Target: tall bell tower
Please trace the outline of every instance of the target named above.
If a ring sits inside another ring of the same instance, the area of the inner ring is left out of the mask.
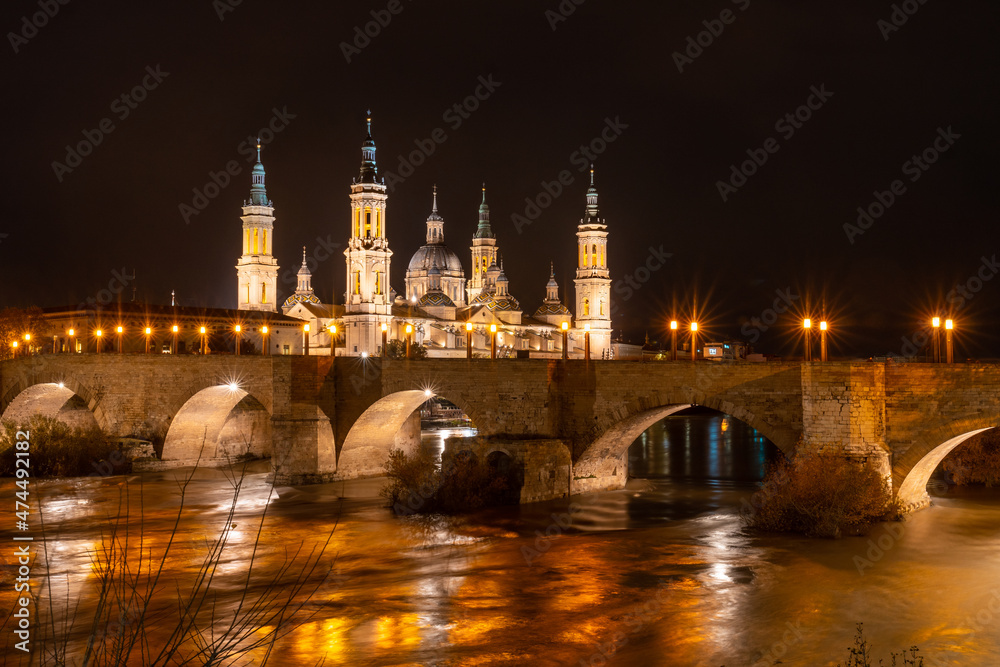
[[[594,181],[594,169],[591,165],[591,183],[586,195],[587,203],[585,214],[578,226],[578,266],[574,282],[576,294],[576,328],[582,330],[589,326],[591,346],[591,356],[595,358],[609,358],[611,349],[611,329],[610,302],[611,280],[607,260],[607,227],[604,220],[599,217],[598,194]]]
[[[273,245],[274,205],[267,197],[265,186],[265,171],[260,158],[261,146],[259,142],[257,146],[258,159],[252,171],[252,183],[250,199],[244,202],[242,209],[242,245],[243,253],[236,266],[238,277],[238,309],[276,312],[277,295],[276,288],[279,267],[272,251]]]
[[[487,285],[486,274],[490,266],[498,263],[498,250],[496,237],[491,227],[489,207],[486,202],[486,188],[484,183],[482,188],[483,198],[479,210],[479,220],[477,230],[473,237],[471,249],[471,277],[468,282],[467,293],[467,302],[471,304]]]
[[[378,178],[375,153],[376,148],[371,131],[371,111],[367,118],[367,136],[363,142],[360,175],[351,185],[351,234],[345,254],[347,275],[344,318],[346,351],[349,356],[376,355],[381,353],[381,325],[392,323],[389,278],[391,252],[386,235],[386,187],[383,180]]]

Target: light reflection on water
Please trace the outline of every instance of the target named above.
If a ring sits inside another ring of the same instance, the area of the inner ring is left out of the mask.
[[[993,590],[1000,590],[1000,499],[994,490],[936,490],[935,505],[902,524],[903,532],[859,574],[857,563],[886,532],[881,526],[868,537],[826,541],[795,537],[746,535],[741,529],[736,511],[751,494],[767,457],[761,439],[732,419],[724,432],[720,421],[698,417],[658,432],[671,438],[669,449],[655,429],[644,434],[629,456],[635,472],[637,449],[647,454],[646,478],[633,480],[625,490],[598,494],[569,500],[490,510],[466,517],[393,517],[374,496],[379,486],[373,480],[279,489],[270,502],[258,564],[262,581],[284,562],[287,548],[311,544],[337,524],[330,552],[314,578],[317,592],[307,611],[313,615],[277,643],[271,665],[478,665],[602,665],[601,647],[619,646],[609,665],[739,667],[752,665],[779,643],[785,665],[831,666],[845,660],[856,622],[863,621],[879,656],[916,644],[941,665],[993,666],[1000,651],[1000,612],[979,629],[974,615],[990,606]],[[81,602],[79,617],[89,623],[97,584],[85,549],[96,549],[118,497],[118,479],[46,483],[53,510],[46,518],[54,570],[68,586],[55,592]],[[169,609],[169,592],[192,577],[204,552],[204,540],[223,525],[229,486],[221,474],[204,470],[189,490],[182,539],[164,574],[162,606]],[[235,531],[243,535],[227,549],[225,574],[219,574],[218,617],[235,610],[252,548],[255,518],[269,491],[264,473],[248,478]],[[148,542],[155,551],[165,545],[178,501],[176,484],[168,473],[149,476],[143,488]],[[438,432],[424,438],[427,444],[444,442]],[[10,587],[5,580],[1,602],[8,604]],[[568,529],[559,528],[563,515],[571,517]],[[11,480],[4,480],[3,493],[12,493]],[[704,437],[714,422],[717,438]]]

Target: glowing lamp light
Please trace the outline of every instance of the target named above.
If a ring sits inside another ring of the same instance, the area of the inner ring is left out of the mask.
[[[405,328],[405,330],[407,334],[411,334],[413,330],[413,328],[411,324],[407,324]]]
[[[307,334],[310,330],[310,326],[309,324],[305,324],[303,329]]]
[[[172,332],[174,333],[178,333],[179,331],[179,326],[177,325],[173,325],[172,328]]]
[[[367,358],[369,356],[367,351],[363,351],[361,354],[362,359],[363,358]]]
[[[234,392],[239,391],[240,387],[239,386],[236,382],[230,382],[227,386],[228,389],[232,392]]]
[[[207,331],[206,329],[207,328],[203,326],[201,327],[200,328],[200,333],[201,335],[205,335]]]
[[[241,331],[241,325],[237,325],[239,324],[235,325],[234,329],[236,333],[240,333]],[[176,327],[175,330],[176,332]]]
[[[433,394],[431,390],[429,389],[425,389],[424,393],[426,397],[431,397]]]
[[[337,333],[337,326],[335,325],[330,325],[329,330],[331,334],[336,335]],[[383,327],[385,326],[384,324]]]
[[[13,341],[11,344],[12,348],[16,349],[18,346],[18,341]]]
[[[387,324],[383,323],[382,323],[380,328],[383,333],[387,331],[388,327]]]
[[[269,330],[267,326],[265,325],[266,326],[262,326],[261,330],[262,334],[268,334]]]
[[[24,339],[27,343],[28,342],[31,340],[31,334],[27,333],[24,335]]]
[[[75,329],[72,329],[72,328],[68,330],[68,335],[72,337],[73,336],[75,336]]]
[[[820,330],[823,331],[827,331],[828,329],[828,323],[825,321],[821,321],[820,324]]]
[[[811,319],[807,318],[803,320],[803,328],[808,329],[812,328],[812,324]]]
[[[564,321],[561,325],[561,329],[566,332],[569,328],[569,323]]]
[[[59,382],[58,385],[59,388],[64,388],[64,384],[63,382]]]
[[[103,334],[102,330],[99,329],[95,331],[95,335],[99,338],[103,336]]]
[[[473,329],[473,325],[471,322],[467,322],[465,326],[465,328],[467,332],[471,332]]]
[[[954,328],[954,324],[953,320],[949,319],[948,318],[945,322],[945,329],[948,330],[953,330]]]
[[[939,328],[941,325],[941,318],[936,316],[932,318],[932,326],[935,328]]]
[[[587,332],[591,331],[590,330],[590,326],[589,324],[585,324],[584,329]]]
[[[490,328],[491,333],[496,333],[497,331],[497,326],[496,324],[492,324],[491,323]]]
[[[697,332],[698,330],[698,325],[696,322],[692,322],[690,326],[690,330],[693,332]]]
[[[123,328],[122,326],[118,326],[116,330],[118,334],[122,334],[123,332]]]
[[[151,329],[150,327],[146,327],[144,331],[146,336],[151,335]]]
[[[670,329],[673,330],[677,330],[679,325],[679,324],[676,320],[672,320],[670,323]]]

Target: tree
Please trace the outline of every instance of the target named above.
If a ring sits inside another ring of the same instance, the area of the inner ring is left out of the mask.
[[[406,359],[406,344],[404,340],[394,339],[387,342],[387,357],[391,359]],[[427,355],[426,349],[422,346],[414,343],[410,346],[411,359],[425,359]]]
[[[44,320],[42,310],[35,305],[26,309],[16,308],[7,308],[0,312],[0,360],[9,359],[13,356],[12,342],[18,341],[20,346],[25,344],[24,337],[26,333],[32,335],[32,341],[28,349],[35,347],[43,340],[47,340],[51,332],[51,326]]]

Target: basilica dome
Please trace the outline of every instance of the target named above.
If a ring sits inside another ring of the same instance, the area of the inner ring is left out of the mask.
[[[435,265],[443,272],[463,273],[462,263],[456,254],[443,244],[428,244],[418,249],[409,262],[408,271],[428,271]]]

